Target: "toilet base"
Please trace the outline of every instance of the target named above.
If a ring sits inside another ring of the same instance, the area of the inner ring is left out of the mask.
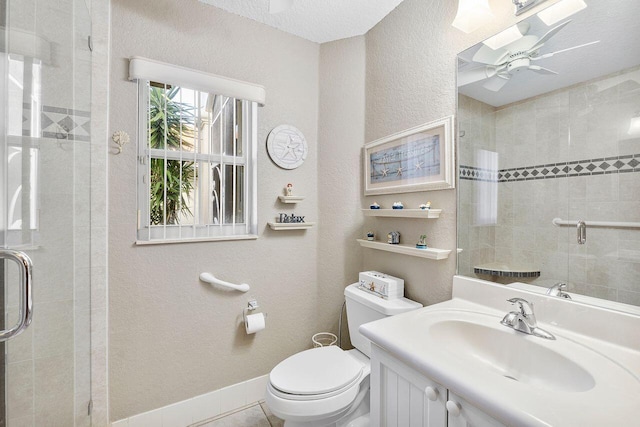
[[[367,377],[366,386],[366,391],[362,389],[363,393],[359,393],[354,402],[346,412],[336,420],[318,420],[307,422],[284,421],[284,427],[369,427],[370,423],[369,419],[370,407],[370,391]]]
[[[336,422],[336,427],[370,427],[370,420],[369,416],[370,412],[370,393],[368,389],[362,403],[356,408],[355,407],[355,411],[349,414],[342,419]]]
[[[350,422],[346,425],[343,427],[370,427],[370,418],[369,414],[367,414],[361,416]]]

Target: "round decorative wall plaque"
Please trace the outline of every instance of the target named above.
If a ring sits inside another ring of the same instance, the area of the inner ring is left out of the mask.
[[[267,150],[270,157],[275,164],[284,169],[294,169],[303,164],[307,156],[308,150],[306,139],[302,133],[296,128],[290,125],[280,125],[273,129],[268,136],[267,141]]]

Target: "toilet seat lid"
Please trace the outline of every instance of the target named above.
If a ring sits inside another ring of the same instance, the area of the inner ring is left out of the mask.
[[[362,373],[364,366],[337,346],[329,346],[307,350],[291,356],[278,364],[270,373],[270,382],[277,389],[286,393],[298,395],[315,395],[329,393],[343,388],[352,384]]]

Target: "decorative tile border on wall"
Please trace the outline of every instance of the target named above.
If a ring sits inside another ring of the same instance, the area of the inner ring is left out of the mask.
[[[585,160],[581,160],[515,168],[503,169],[495,171],[460,165],[460,179],[479,181],[498,182],[509,182],[573,177],[582,176],[591,176],[620,173],[640,172],[640,154],[629,154],[631,155],[615,156]],[[497,174],[497,179],[493,177]]]
[[[114,422],[110,425],[113,427],[183,427],[249,406],[263,400],[268,382],[268,374],[262,376],[189,399]]]
[[[51,106],[42,106],[40,113],[40,119],[41,135],[32,135],[31,110],[30,104],[23,104],[23,119],[22,128],[23,136],[40,137],[74,141],[90,142],[91,113],[88,111],[69,109]]]
[[[499,171],[468,166],[460,165],[460,179],[479,181],[490,182],[498,182]]]

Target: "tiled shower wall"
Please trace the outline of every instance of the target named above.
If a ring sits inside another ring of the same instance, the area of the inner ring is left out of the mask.
[[[559,281],[568,281],[571,291],[640,306],[640,229],[587,228],[587,245],[577,245],[575,227],[555,227],[551,222],[554,217],[567,220],[640,222],[640,135],[628,135],[630,119],[640,111],[640,69],[636,68],[497,109],[461,95],[459,123],[464,136],[460,138],[460,225],[467,228],[467,234],[459,231],[460,247],[469,249],[467,255],[460,258],[460,274],[473,275],[473,265],[496,262],[519,266],[530,266],[540,270],[540,278],[509,280],[528,281],[539,286],[549,286]],[[488,226],[474,226],[474,205],[480,187],[498,185],[498,214],[496,224]],[[480,148],[500,153],[498,170],[491,173],[474,169],[474,154]]]

